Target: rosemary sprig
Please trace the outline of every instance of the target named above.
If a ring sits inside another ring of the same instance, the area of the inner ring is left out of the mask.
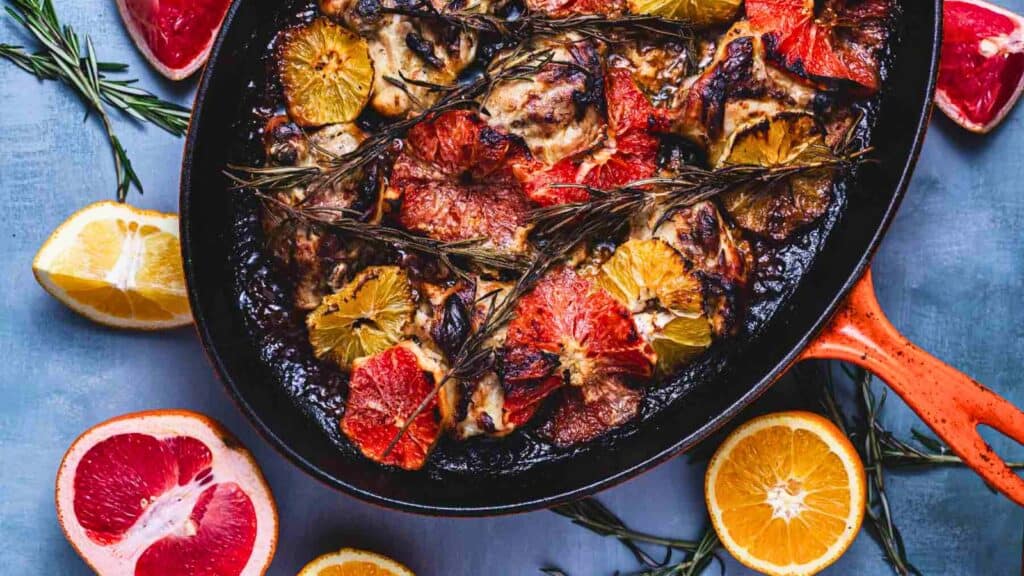
[[[161,100],[152,94],[132,85],[135,80],[110,80],[103,74],[126,71],[126,65],[98,61],[92,41],[87,35],[84,41],[85,50],[83,55],[82,42],[71,26],[61,25],[57,17],[51,0],[11,0],[6,10],[12,19],[27,30],[44,47],[39,53],[30,54],[20,47],[4,44],[0,46],[0,56],[41,79],[59,80],[75,89],[89,108],[99,116],[111,147],[117,181],[117,199],[123,202],[129,189],[135,187],[141,194],[143,187],[122,144],[114,132],[105,106],[112,106],[141,121],[149,121],[175,135],[183,134],[187,127],[189,114],[187,109]]]
[[[588,191],[591,198],[587,201],[557,205],[536,209],[529,216],[538,231],[535,235],[539,240],[569,235],[579,238],[616,229],[636,214],[655,206],[663,208],[663,213],[655,225],[655,229],[677,211],[741,186],[773,183],[784,179],[826,170],[845,171],[864,160],[870,149],[863,149],[855,152],[823,155],[820,159],[777,166],[743,165],[731,165],[716,169],[706,169],[695,166],[684,166],[674,177],[639,180],[613,190],[604,190],[580,184],[555,184],[551,186],[581,188]]]
[[[699,542],[688,540],[660,537],[632,530],[599,501],[593,498],[585,498],[580,500],[551,508],[552,512],[570,519],[573,523],[601,536],[616,538],[631,552],[639,563],[650,568],[663,567],[667,562],[668,556],[661,562],[655,560],[638,545],[641,543],[666,547],[667,554],[671,554],[671,550],[694,552],[699,548]]]
[[[530,265],[525,256],[494,249],[484,245],[481,239],[446,242],[416,235],[394,227],[361,221],[351,211],[337,208],[297,205],[292,205],[258,191],[256,194],[268,209],[279,214],[283,214],[285,219],[336,231],[381,245],[405,250],[436,258],[447,268],[462,277],[467,278],[471,271],[460,264],[460,260],[465,260],[480,266],[501,270],[522,272]]]
[[[471,380],[481,375],[494,365],[496,351],[490,341],[495,332],[512,318],[519,298],[526,294],[549,269],[562,258],[562,252],[552,251],[539,251],[534,256],[529,265],[510,290],[503,295],[496,291],[481,296],[478,300],[489,303],[488,311],[479,327],[464,340],[452,358],[451,366],[433,389],[404,420],[404,424],[394,436],[382,454],[384,458],[391,452],[407,431],[412,422],[422,413],[445,385],[452,380]]]
[[[629,14],[610,16],[591,14],[554,18],[542,13],[528,12],[509,18],[470,9],[437,9],[428,1],[409,6],[381,7],[379,13],[398,15],[436,22],[448,26],[493,35],[515,43],[538,37],[548,37],[570,32],[585,37],[607,42],[640,36],[647,38],[662,37],[686,41],[692,40],[692,25],[688,22],[651,15]]]
[[[659,537],[629,529],[627,525],[606,507],[594,498],[585,498],[577,501],[551,508],[551,511],[570,519],[573,523],[601,536],[617,538],[629,550],[643,567],[640,572],[633,572],[630,576],[697,576],[713,561],[719,559],[714,555],[720,544],[715,531],[709,526],[698,541]],[[660,561],[655,559],[642,549],[640,544],[663,546],[666,550],[666,556]],[[685,552],[686,556],[679,562],[670,562],[673,550]],[[565,574],[556,568],[546,568],[541,571],[550,574]]]
[[[155,95],[135,85],[136,79],[123,80],[107,78],[103,73],[118,73],[127,71],[128,65],[120,63],[104,62],[97,62],[96,66],[99,72],[99,84],[103,101],[139,121],[150,122],[174,136],[183,136],[187,130],[190,116],[190,109],[161,99]],[[30,54],[23,47],[4,44],[0,44],[0,57],[5,58],[17,66],[43,80],[62,80],[62,72],[52,56],[44,52]]]
[[[859,448],[868,476],[867,482],[868,494],[866,512],[869,522],[866,526],[870,535],[882,546],[889,564],[899,576],[920,575],[918,569],[909,561],[902,536],[894,521],[886,490],[883,438],[893,436],[883,428],[878,419],[879,412],[884,404],[885,396],[877,401],[871,387],[873,376],[863,368],[847,369],[847,373],[856,384],[860,410],[863,414],[863,427],[852,434],[849,420],[841,411],[834,395],[834,389],[829,372],[825,385],[821,387],[822,401],[828,416],[855,442],[859,440]]]
[[[475,100],[486,94],[492,86],[501,82],[529,77],[548,65],[573,65],[554,60],[553,52],[548,49],[523,53],[516,51],[493,62],[484,73],[467,82],[449,85],[438,85],[403,79],[389,79],[391,83],[404,82],[427,88],[440,96],[432,106],[409,118],[395,122],[367,138],[353,151],[340,155],[325,154],[327,161],[321,166],[277,166],[265,167],[230,164],[226,173],[234,182],[235,189],[248,188],[275,190],[306,187],[312,191],[325,187],[329,188],[344,180],[361,167],[387,156],[389,151],[411,128],[446,111],[480,104]]]

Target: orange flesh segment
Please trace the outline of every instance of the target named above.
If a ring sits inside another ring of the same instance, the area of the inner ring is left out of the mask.
[[[329,566],[324,568],[319,571],[317,576],[394,576],[395,573],[370,562],[358,561],[347,561],[342,564]]]

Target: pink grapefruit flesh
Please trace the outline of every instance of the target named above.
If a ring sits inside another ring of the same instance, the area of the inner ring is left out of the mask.
[[[188,77],[204,64],[230,5],[230,0],[117,0],[119,12],[134,42],[149,62],[163,75],[173,80],[179,80]]]
[[[250,454],[216,423],[199,414],[185,411],[152,411],[121,416],[90,428],[71,445],[58,471],[56,491],[57,515],[68,540],[91,567],[100,574],[132,574],[136,576],[256,576],[267,571],[277,540],[277,513],[271,493]]]
[[[971,131],[985,133],[1000,123],[1019,98],[1024,86],[1024,18],[999,7],[982,1],[948,0],[944,3],[944,31],[936,103],[954,122]]]

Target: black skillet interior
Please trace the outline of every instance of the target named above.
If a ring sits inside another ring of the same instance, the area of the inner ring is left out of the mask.
[[[322,412],[310,411],[304,400],[317,393],[300,387],[309,367],[286,350],[267,353],[275,344],[253,339],[240,311],[239,295],[234,289],[239,268],[255,279],[271,274],[254,256],[240,261],[236,243],[239,227],[253,226],[252,218],[238,218],[239,211],[252,208],[230,191],[222,172],[246,127],[241,124],[240,100],[258,67],[274,21],[289,3],[235,0],[199,88],[184,157],[180,204],[184,260],[193,311],[201,339],[216,369],[237,402],[265,437],[288,458],[317,478],[352,495],[388,507],[427,514],[472,516],[515,512],[544,507],[590,494],[644,471],[704,439],[772,384],[823,324],[867,264],[901,199],[921,143],[929,114],[940,33],[941,0],[904,2],[900,33],[871,141],[879,162],[864,167],[847,193],[847,208],[835,212],[831,228],[791,295],[734,354],[707,363],[696,386],[678,385],[686,392],[630,430],[596,447],[526,466],[517,461],[507,462],[510,473],[479,473],[472,458],[464,458],[462,469],[440,468],[412,474],[382,468],[341,447],[326,430],[337,430],[337,424]],[[282,311],[271,308],[262,322],[271,324],[281,320]],[[243,299],[277,298],[270,288],[267,294],[246,294]],[[519,450],[512,459],[529,458],[529,450]]]

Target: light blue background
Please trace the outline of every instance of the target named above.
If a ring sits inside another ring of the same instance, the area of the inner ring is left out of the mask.
[[[281,537],[271,575],[290,575],[313,556],[343,546],[368,547],[403,560],[421,575],[536,574],[538,566],[556,564],[574,576],[600,575],[636,568],[630,555],[615,542],[599,538],[546,511],[504,518],[465,520],[423,518],[375,508],[329,490],[288,464],[265,443],[237,410],[214,375],[191,328],[157,334],[111,331],[83,320],[47,296],[34,281],[29,267],[34,253],[55,226],[86,203],[113,198],[114,180],[106,139],[94,121],[81,122],[83,109],[72,92],[54,83],[40,83],[5,62],[0,62],[0,255],[0,521],[0,572],[13,575],[89,573],[62,536],[53,509],[53,477],[64,450],[79,433],[99,421],[130,411],[169,407],[200,410],[221,420],[249,446],[264,469],[280,507]],[[1024,406],[1024,337],[1024,162],[1024,109],[1018,109],[996,133],[983,138],[965,134],[937,113],[911,189],[874,265],[879,297],[894,323],[916,342]],[[1020,574],[1024,512],[990,491],[967,470],[896,473],[890,483],[891,498],[912,559],[925,574]],[[703,525],[702,467],[688,464],[684,456],[602,495],[601,499],[639,529],[682,537],[696,537]],[[190,102],[195,80],[173,85],[150,71],[131,44],[111,1],[63,0],[57,3],[61,18],[94,37],[101,59],[129,62],[145,86],[183,103]],[[146,196],[129,198],[139,206],[175,212],[182,141],[118,117],[115,124],[145,185]],[[829,574],[885,574],[888,570],[877,545],[864,532]],[[904,432],[919,422],[901,403],[891,402],[884,415],[889,426]],[[9,20],[0,24],[0,42],[26,42]],[[1023,451],[999,439],[994,443],[1007,456],[1021,457]],[[1024,12],[1024,0],[1002,0],[1008,7]],[[746,573],[733,561],[727,560],[729,574]]]

